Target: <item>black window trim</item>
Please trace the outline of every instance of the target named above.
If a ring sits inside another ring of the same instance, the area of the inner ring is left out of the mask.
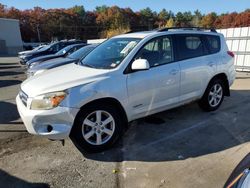
[[[158,39],[159,38],[169,37],[171,41],[172,47],[173,59],[174,60],[164,64],[161,64],[148,68],[151,69],[161,66],[168,65],[168,64],[176,62],[176,46],[175,42],[176,44],[175,34],[166,34],[168,35],[163,35],[155,37],[149,40],[143,44],[143,46],[138,50],[129,63],[123,72],[123,74],[128,74],[136,72],[140,71],[139,70],[137,71],[133,71],[131,68],[132,63],[133,63],[135,58],[142,48],[143,48],[149,43],[154,40]]]

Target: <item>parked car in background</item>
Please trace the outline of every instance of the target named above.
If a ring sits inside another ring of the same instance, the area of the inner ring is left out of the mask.
[[[236,167],[231,174],[224,186],[224,188],[250,188],[250,153],[248,153],[244,158]]]
[[[26,65],[29,69],[30,68],[34,65],[32,64],[39,64],[47,60],[53,59],[61,57],[65,57],[71,54],[76,51],[82,47],[88,45],[85,43],[81,43],[79,44],[74,44],[67,46],[56,53],[54,54],[42,56],[37,57],[32,59],[27,62],[26,61]]]
[[[80,59],[82,59],[95,48],[98,44],[91,44],[93,45],[88,45],[83,47],[71,54],[64,58],[62,57],[50,60],[45,61],[41,63],[36,64],[36,63],[29,69],[27,71],[27,77],[30,77],[41,73],[47,70],[64,65],[72,63],[76,63],[79,62]]]
[[[41,45],[31,50],[29,50],[18,52],[18,55],[19,59],[21,55],[22,56],[33,51],[33,52],[36,51],[40,50],[41,49],[47,45]]]
[[[56,53],[63,48],[69,45],[81,43],[85,43],[82,41],[75,40],[73,41],[61,41],[53,43],[50,44],[37,51],[32,51],[21,56],[20,57],[20,63],[23,65],[25,65],[27,61],[28,61],[36,57],[47,55],[54,54]]]
[[[61,140],[70,137],[77,148],[90,152],[98,152],[110,148],[122,135],[123,131],[127,126],[127,122],[169,109],[197,100],[199,105],[204,111],[216,111],[222,103],[225,96],[230,96],[230,87],[233,83],[236,75],[234,65],[234,54],[229,51],[223,35],[218,33],[214,30],[205,30],[194,28],[171,29],[167,28],[154,31],[133,33],[116,36],[102,43],[91,52],[78,64],[73,63],[47,71],[24,81],[21,86],[21,90],[16,99],[18,110],[23,121],[29,133],[43,136],[53,140]]]

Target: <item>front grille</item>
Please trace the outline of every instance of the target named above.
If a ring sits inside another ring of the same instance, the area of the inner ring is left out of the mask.
[[[27,107],[27,103],[28,95],[21,90],[19,93],[19,96],[23,104]]]

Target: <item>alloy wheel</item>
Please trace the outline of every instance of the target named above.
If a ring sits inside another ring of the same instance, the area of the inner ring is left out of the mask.
[[[223,89],[221,85],[217,83],[218,84],[216,84],[212,86],[208,96],[209,105],[212,107],[215,107],[220,104],[221,101],[223,96]]]
[[[85,140],[89,143],[93,145],[101,145],[109,141],[112,137],[114,133],[115,129],[115,121],[111,114],[106,111],[102,110],[98,110],[89,114],[84,120],[82,126],[82,133]]]

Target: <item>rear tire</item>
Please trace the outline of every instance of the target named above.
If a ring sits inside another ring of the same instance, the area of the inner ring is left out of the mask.
[[[203,96],[198,103],[201,108],[205,111],[213,111],[217,110],[223,101],[225,92],[225,88],[224,83],[222,80],[218,79],[213,79],[209,84]]]
[[[107,149],[111,148],[120,137],[121,137],[123,128],[121,115],[120,115],[118,110],[109,104],[101,104],[97,105],[95,104],[87,106],[80,110],[76,117],[73,127],[70,134],[70,137],[75,146],[81,151],[85,151],[91,153],[100,152]]]

